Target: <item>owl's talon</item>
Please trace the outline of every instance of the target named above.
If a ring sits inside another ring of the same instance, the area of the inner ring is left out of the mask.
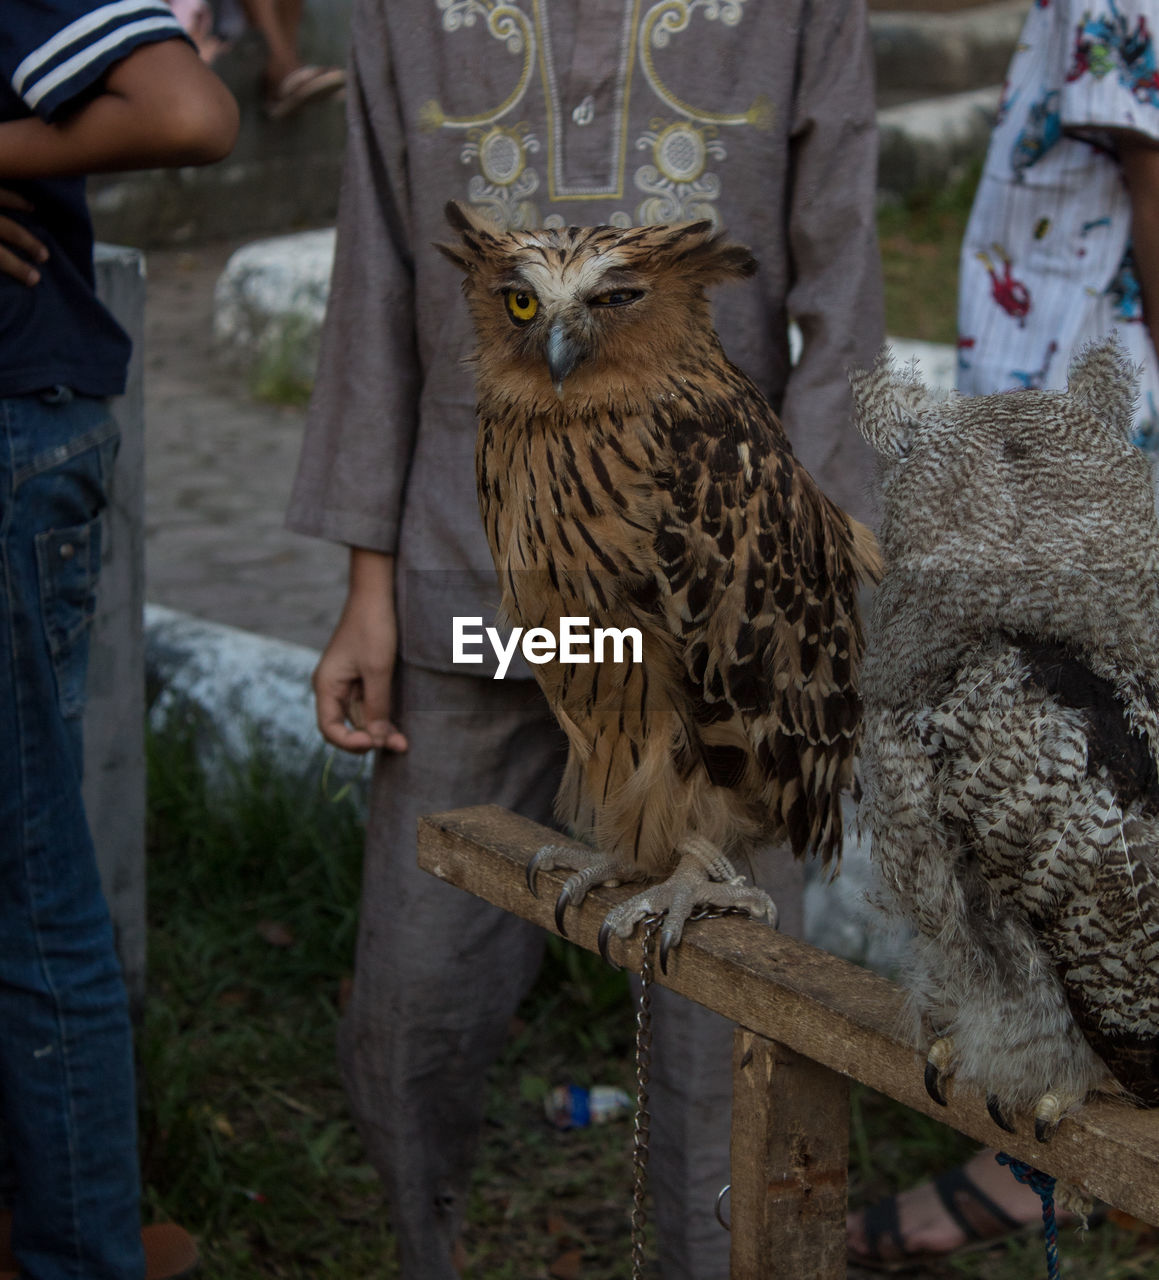
[[[1069,1100],[1052,1091],[1042,1095],[1035,1108],[1034,1132],[1036,1140],[1043,1145],[1051,1142],[1069,1108],[1070,1102],[1080,1102],[1079,1097]]]
[[[601,925],[598,933],[597,942],[599,954],[606,963],[614,965],[610,957],[609,951],[610,939],[612,935],[612,928],[607,919]]]
[[[941,1087],[940,1073],[934,1065],[927,1061],[924,1073],[924,1085],[927,1093],[936,1104],[944,1107],[948,1105],[946,1096]]]
[[[934,1102],[943,1107],[947,1106],[946,1086],[953,1074],[953,1060],[954,1048],[952,1038],[943,1036],[935,1040],[928,1051],[924,1074],[924,1085],[927,1093]]]
[[[557,898],[554,909],[554,917],[556,928],[560,935],[566,938],[569,936],[564,922],[566,909],[571,904],[572,898],[570,887],[570,879],[561,890]]]
[[[997,1126],[1006,1132],[1013,1134],[1017,1132],[1016,1128],[1007,1118],[1001,1108],[995,1095],[989,1094],[986,1100],[986,1108],[991,1118]]]
[[[666,976],[668,972],[668,960],[671,949],[679,944],[683,931],[681,922],[676,922],[670,926],[667,921],[661,931],[659,949],[659,961],[661,970]]]

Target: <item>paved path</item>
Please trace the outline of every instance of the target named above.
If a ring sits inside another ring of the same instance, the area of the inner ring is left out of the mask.
[[[287,532],[282,524],[304,424],[304,409],[258,404],[241,381],[219,370],[211,354],[212,288],[233,245],[190,250],[149,252],[145,350],[146,480],[146,599],[207,619],[319,648],[325,644],[344,600],[346,554],[342,548]]]

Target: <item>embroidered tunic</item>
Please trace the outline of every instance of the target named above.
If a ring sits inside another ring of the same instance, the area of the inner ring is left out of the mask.
[[[826,492],[855,513],[864,512],[872,465],[849,424],[847,366],[870,363],[884,335],[875,234],[876,138],[867,24],[861,0],[659,0],[355,0],[346,153],[337,253],[317,384],[288,522],[296,530],[398,555],[401,649],[406,660],[451,671],[452,615],[493,616],[498,592],[474,494],[475,421],[470,322],[454,270],[431,246],[448,235],[442,209],[449,198],[465,199],[510,227],[710,219],[753,249],[762,266],[755,280],[720,293],[715,318],[728,355],[754,378],[782,414],[796,451]],[[791,371],[787,329],[790,314],[801,326],[805,348]]]
[[[1131,130],[1159,142],[1159,88],[1153,30],[1159,23],[1159,4],[1146,0],[1039,0],[1030,12],[1013,59],[963,245],[960,270],[958,389],[975,394],[1020,387],[1064,388],[1070,359],[1087,341],[1117,332],[1132,361],[1145,369],[1136,420],[1137,443],[1159,449],[1159,366],[1142,314],[1140,291],[1130,252],[1131,203],[1108,129]]]

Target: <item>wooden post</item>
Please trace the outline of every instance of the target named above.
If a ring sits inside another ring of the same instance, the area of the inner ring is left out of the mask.
[[[136,249],[97,246],[95,265],[99,296],[134,341],[126,393],[111,406],[122,435],[104,523],[104,554],[90,654],[85,721],[85,804],[132,1008],[138,1013],[145,993],[145,797],[144,724],[145,706],[143,615],[144,595],[144,437],[141,345],[145,295],[144,258]]]
[[[845,1225],[849,1136],[849,1081],[781,1044],[740,1027],[734,1037],[730,1215],[730,1280],[842,1280],[846,1273]]]

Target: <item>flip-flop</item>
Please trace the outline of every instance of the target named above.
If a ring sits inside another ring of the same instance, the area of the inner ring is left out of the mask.
[[[965,1238],[963,1243],[947,1251],[908,1251],[900,1229],[897,1197],[892,1194],[864,1210],[865,1251],[847,1249],[847,1262],[872,1271],[898,1273],[922,1268],[949,1258],[988,1248],[1005,1240],[1041,1229],[1041,1222],[1019,1223],[979,1188],[960,1167],[954,1167],[933,1180],[933,1187],[946,1212],[961,1230]]]
[[[199,1264],[198,1248],[189,1233],[175,1223],[162,1223],[143,1227],[141,1235],[146,1261],[145,1280],[185,1280],[197,1272]],[[0,1280],[19,1280],[17,1265],[10,1248],[10,1216],[7,1212],[0,1214]]]
[[[265,102],[265,112],[270,119],[279,120],[291,115],[307,103],[337,93],[345,87],[346,77],[345,71],[340,68],[303,65],[288,73],[267,96]]]

